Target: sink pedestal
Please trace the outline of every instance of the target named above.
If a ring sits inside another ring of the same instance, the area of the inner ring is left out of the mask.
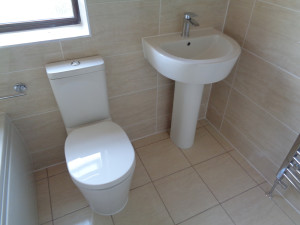
[[[193,84],[189,83],[189,84],[175,81],[175,86],[174,98],[173,107],[171,128],[171,133],[170,135],[173,142],[180,148],[185,149],[192,147],[194,140],[199,112],[201,103],[203,90],[204,86],[203,84]]]

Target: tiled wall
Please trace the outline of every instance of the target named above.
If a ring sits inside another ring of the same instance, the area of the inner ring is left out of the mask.
[[[45,64],[58,61],[96,55],[103,55],[106,65],[107,78],[110,106],[113,120],[121,125],[133,140],[168,128],[170,124],[174,84],[157,73],[143,58],[141,42],[141,37],[180,31],[182,22],[183,11],[192,11],[200,15],[197,19],[202,27],[214,27],[221,30],[224,22],[228,0],[87,0],[92,33],[92,37],[27,45],[0,49],[0,95],[6,95],[12,93],[12,86],[17,82],[25,82],[28,86],[28,96],[6,100],[0,102],[0,110],[8,113],[20,131],[33,157],[35,168],[41,168],[64,160],[63,147],[66,135],[63,123],[44,69]],[[206,89],[200,117],[204,118],[210,89],[209,84]]]
[[[300,10],[300,0],[230,0],[224,32],[234,38],[242,46],[243,50],[237,65],[228,78],[221,82],[213,84],[207,112],[207,118],[225,137],[229,139],[238,150],[266,177],[269,182],[273,182],[278,169],[292,146],[300,130]],[[300,209],[300,195],[287,191],[284,195]]]

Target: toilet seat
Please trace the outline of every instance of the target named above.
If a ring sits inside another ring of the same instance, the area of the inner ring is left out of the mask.
[[[125,180],[133,172],[135,165],[135,153],[127,135],[120,126],[110,121],[105,121],[73,130],[68,136],[65,143],[65,153],[67,166],[70,174],[74,182],[82,188],[95,189],[106,189],[118,184]]]

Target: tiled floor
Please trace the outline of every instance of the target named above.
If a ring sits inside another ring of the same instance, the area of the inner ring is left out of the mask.
[[[71,180],[64,164],[49,168],[36,173],[39,213],[39,223],[46,225],[158,225],[170,225],[174,224],[187,225],[290,225],[297,224],[272,201],[265,196],[263,191],[267,185],[262,177],[207,123],[203,122],[197,131],[195,143],[191,149],[181,150],[172,143],[167,133],[162,133],[134,142],[137,162],[128,204],[123,211],[113,216],[102,216],[92,213],[86,201]]]

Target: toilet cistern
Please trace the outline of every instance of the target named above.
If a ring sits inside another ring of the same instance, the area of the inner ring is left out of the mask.
[[[189,37],[190,24],[192,24],[194,26],[199,26],[199,23],[191,17],[196,17],[197,15],[195,13],[191,12],[185,12],[184,15],[183,24],[183,28],[181,36],[184,37]]]

